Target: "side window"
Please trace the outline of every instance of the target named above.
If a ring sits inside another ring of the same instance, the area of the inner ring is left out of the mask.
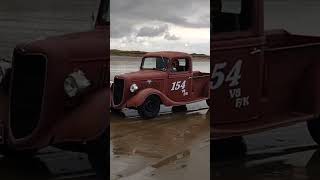
[[[172,61],[172,71],[175,72],[182,72],[189,71],[189,60],[185,59],[186,58],[182,58],[180,59],[176,59]]]
[[[252,7],[253,1],[249,0],[213,0],[213,3],[211,3],[211,13],[213,17],[211,23],[211,27],[214,33],[228,32],[247,31],[250,29],[252,21]]]

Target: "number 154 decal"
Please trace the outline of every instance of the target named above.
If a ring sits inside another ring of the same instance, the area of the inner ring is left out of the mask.
[[[230,71],[226,76],[224,72],[225,71],[223,71],[227,65],[227,62],[215,64],[212,74],[211,79],[212,82],[211,87],[214,90],[220,88],[223,83],[226,82],[230,82],[229,85],[229,87],[234,87],[239,85],[239,81],[241,78],[241,72],[242,60],[238,60]]]
[[[186,80],[182,81],[173,82],[172,85],[171,91],[177,91],[181,90],[183,96],[188,96],[189,94],[186,89]]]
[[[186,80],[182,81],[173,82],[172,85],[171,91],[184,90],[186,86]]]

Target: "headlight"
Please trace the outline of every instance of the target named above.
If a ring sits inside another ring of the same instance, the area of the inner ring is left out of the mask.
[[[81,92],[85,89],[90,86],[90,81],[86,78],[84,73],[80,70],[77,71],[72,73],[68,75],[64,82],[64,88],[65,92],[69,97],[73,97],[75,96],[80,92]]]
[[[138,84],[133,83],[135,84],[133,84],[130,86],[130,90],[133,94],[135,92],[139,89],[137,85]]]

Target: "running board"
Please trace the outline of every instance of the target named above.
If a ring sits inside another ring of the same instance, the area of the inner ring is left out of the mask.
[[[213,127],[211,130],[211,139],[214,140],[224,139],[238,136],[242,136],[260,132],[275,128],[283,127],[295,124],[301,122],[309,120],[318,118],[320,116],[313,114],[309,114],[293,112],[289,112],[291,113],[274,116],[267,116],[259,118],[246,122],[228,124],[218,125],[213,125]]]

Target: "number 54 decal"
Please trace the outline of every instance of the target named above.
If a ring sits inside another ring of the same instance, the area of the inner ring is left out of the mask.
[[[238,60],[233,67],[226,77],[223,71],[227,64],[226,62],[222,63],[219,63],[215,65],[212,73],[211,80],[212,82],[211,87],[212,89],[216,89],[220,88],[223,83],[226,82],[230,82],[229,85],[229,87],[239,86],[239,81],[241,78],[241,72],[242,60]],[[216,80],[216,81],[213,80],[217,79]]]

